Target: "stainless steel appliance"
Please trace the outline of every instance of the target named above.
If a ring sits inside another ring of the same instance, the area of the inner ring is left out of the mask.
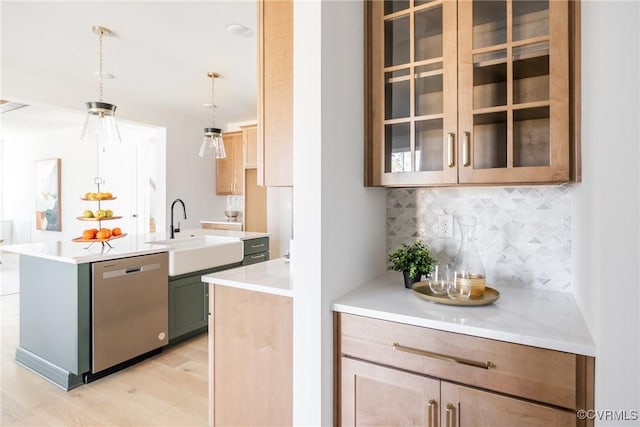
[[[161,253],[113,260],[93,263],[92,268],[92,373],[97,373],[168,344],[168,253]]]

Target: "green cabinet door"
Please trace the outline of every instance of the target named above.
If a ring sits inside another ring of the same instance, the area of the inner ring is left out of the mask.
[[[208,286],[201,281],[201,275],[199,274],[169,281],[169,340],[171,344],[190,337],[205,331],[208,323]]]

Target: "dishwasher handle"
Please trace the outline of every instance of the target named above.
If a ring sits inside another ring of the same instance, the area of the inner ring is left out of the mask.
[[[110,279],[125,276],[129,274],[142,273],[154,270],[160,269],[160,263],[153,263],[151,264],[141,265],[103,272],[101,277],[104,279]]]

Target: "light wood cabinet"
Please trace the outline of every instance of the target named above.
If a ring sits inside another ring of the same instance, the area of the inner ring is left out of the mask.
[[[202,223],[202,228],[205,229],[225,230],[238,231],[243,231],[243,227],[242,223],[230,222],[211,222],[207,223]]]
[[[292,425],[293,372],[292,367],[293,348],[292,343],[292,298],[218,285],[210,285],[209,298],[210,315],[209,320],[209,406],[210,426]]]
[[[222,135],[226,153],[226,158],[222,159],[216,159],[216,195],[241,195],[243,191],[244,168],[243,139],[243,134],[241,131],[225,133]]]
[[[338,365],[336,383],[340,385],[337,398],[339,424],[354,426],[364,425],[487,426],[503,425],[560,426],[590,425],[589,421],[576,419],[576,409],[593,409],[593,383],[594,359],[590,357],[470,336],[341,313],[334,316],[338,333],[336,361]]]
[[[577,139],[579,75],[577,22],[579,18],[577,2],[569,1],[415,1],[401,2],[366,2],[367,45],[366,96],[367,168],[365,181],[368,185],[393,186],[567,182],[580,179],[579,148]]]
[[[243,137],[244,145],[244,168],[257,168],[257,125],[252,125],[250,126],[242,126]]]
[[[258,0],[258,141],[257,154],[258,184],[264,186],[293,186],[293,0]]]

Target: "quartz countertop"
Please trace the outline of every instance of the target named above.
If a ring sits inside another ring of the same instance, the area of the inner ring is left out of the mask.
[[[504,286],[496,288],[500,293],[500,298],[494,303],[483,306],[453,306],[434,303],[423,299],[410,290],[405,288],[401,273],[389,272],[356,289],[333,302],[333,310],[340,312],[452,332],[590,356],[595,356],[596,347],[579,308],[570,293],[529,288],[510,287]]]
[[[208,274],[201,277],[201,280],[206,283],[232,287],[289,297],[293,297],[293,287],[289,264],[284,258],[278,258],[269,261],[258,263],[223,271]]]
[[[167,252],[169,248],[163,245],[153,245],[145,243],[144,236],[136,235],[127,235],[127,236],[109,241],[110,247],[99,243],[63,241],[22,244],[5,246],[0,247],[0,250],[15,253],[21,255],[26,255],[74,264],[80,264],[156,253]]]
[[[161,232],[148,234],[130,235],[109,241],[111,248],[98,242],[93,243],[87,242],[74,242],[70,240],[63,241],[21,244],[16,245],[0,246],[0,251],[5,251],[23,255],[29,255],[68,263],[79,264],[170,251],[171,244],[151,244],[147,242],[170,239],[168,233]],[[175,240],[206,235],[236,238],[242,240],[264,237],[268,237],[269,233],[248,232],[221,230],[213,230],[196,228],[183,230],[175,235]]]

